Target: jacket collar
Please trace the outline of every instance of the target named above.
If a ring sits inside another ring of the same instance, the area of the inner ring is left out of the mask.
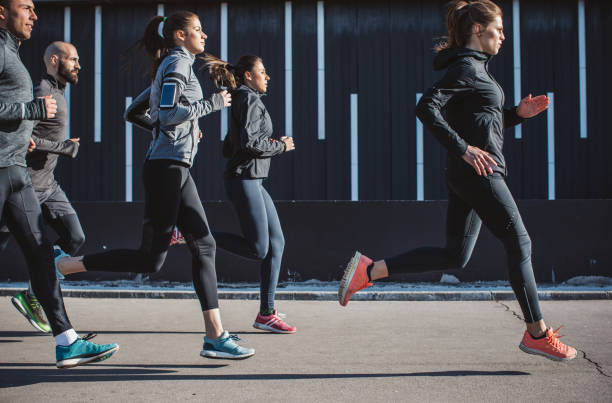
[[[18,51],[21,42],[19,38],[17,38],[14,34],[7,30],[2,28],[0,28],[0,38],[5,40],[8,47],[14,51]]]
[[[191,53],[183,47],[181,46],[175,46],[171,51],[171,53],[176,53],[181,55],[182,56],[189,58],[191,64],[195,63],[196,56]]]
[[[441,70],[449,66],[456,61],[460,59],[469,57],[481,62],[486,63],[493,57],[486,53],[467,48],[448,48],[441,51],[435,56],[434,61],[434,70]]]
[[[66,85],[61,83],[53,76],[46,72],[42,74],[42,79],[49,81],[53,87],[58,89],[63,90],[65,89]]]
[[[247,84],[242,84],[241,86],[237,88],[237,91],[245,91],[253,94],[258,96],[259,97],[265,96],[267,94],[263,93],[260,93],[252,88],[246,85]]]

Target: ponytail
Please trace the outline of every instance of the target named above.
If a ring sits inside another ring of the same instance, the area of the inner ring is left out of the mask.
[[[257,62],[261,62],[261,58],[254,55],[245,55],[240,58],[238,62],[233,66],[227,62],[207,53],[203,58],[205,65],[208,69],[209,73],[211,79],[217,87],[226,87],[232,91],[244,84],[244,75],[246,71],[251,71]]]
[[[447,3],[446,23],[448,34],[447,38],[433,48],[438,52],[447,48],[460,47],[464,47],[471,35],[473,24],[480,24],[484,27],[494,21],[497,16],[502,16],[502,11],[492,0],[475,0],[471,1],[459,0],[454,0]]]

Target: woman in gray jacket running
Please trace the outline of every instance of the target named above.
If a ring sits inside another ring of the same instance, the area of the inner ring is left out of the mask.
[[[254,349],[242,347],[235,343],[238,338],[223,330],[219,313],[215,264],[216,246],[195,184],[189,172],[195,157],[200,136],[198,119],[231,104],[231,96],[225,91],[215,94],[209,99],[204,99],[201,87],[192,67],[197,54],[203,53],[206,37],[197,14],[182,10],[167,17],[154,17],[148,25],[140,42],[152,59],[155,77],[150,89],[149,103],[151,120],[153,124],[153,139],[147,152],[143,172],[143,179],[145,190],[145,213],[141,248],[136,250],[114,250],[82,257],[64,257],[56,260],[57,269],[64,274],[87,271],[105,271],[150,273],[159,271],[164,263],[175,224],[184,235],[192,255],[192,273],[194,286],[202,308],[206,331],[201,355],[206,357],[236,359],[247,358],[254,354]]]

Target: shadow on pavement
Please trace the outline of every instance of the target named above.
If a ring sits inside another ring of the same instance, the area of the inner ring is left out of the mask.
[[[0,364],[0,388],[26,386],[40,383],[59,382],[115,382],[138,381],[160,381],[207,380],[220,381],[253,380],[258,381],[291,380],[336,379],[381,378],[408,377],[447,377],[470,376],[519,376],[530,375],[530,373],[519,371],[450,371],[428,372],[398,373],[312,374],[187,374],[182,375],[172,370],[138,369],[139,366],[135,365],[130,369],[122,369],[117,366],[109,365],[102,369],[91,366],[89,370],[85,368],[68,370],[27,368],[22,369],[4,368],[9,367],[24,366],[24,364],[10,364]],[[147,366],[143,367],[168,368],[216,368],[220,366],[195,365],[187,366]],[[31,366],[37,364],[27,364]]]

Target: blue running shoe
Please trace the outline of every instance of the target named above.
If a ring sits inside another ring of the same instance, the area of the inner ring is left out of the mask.
[[[58,280],[64,280],[65,276],[62,274],[60,272],[57,268],[57,263],[60,258],[66,257],[70,257],[70,255],[69,255],[62,250],[59,246],[55,245],[53,246],[54,252],[54,262],[56,270],[56,272]]]
[[[242,340],[237,336],[231,335],[225,330],[221,337],[217,339],[210,339],[204,336],[204,342],[203,349],[200,354],[201,356],[209,358],[226,359],[244,359],[250,357],[255,354],[255,349],[240,346],[235,342]]]
[[[120,349],[116,343],[101,345],[90,342],[80,338],[69,346],[56,346],[56,364],[58,368],[69,368],[95,361],[96,362],[104,360],[108,358]]]

